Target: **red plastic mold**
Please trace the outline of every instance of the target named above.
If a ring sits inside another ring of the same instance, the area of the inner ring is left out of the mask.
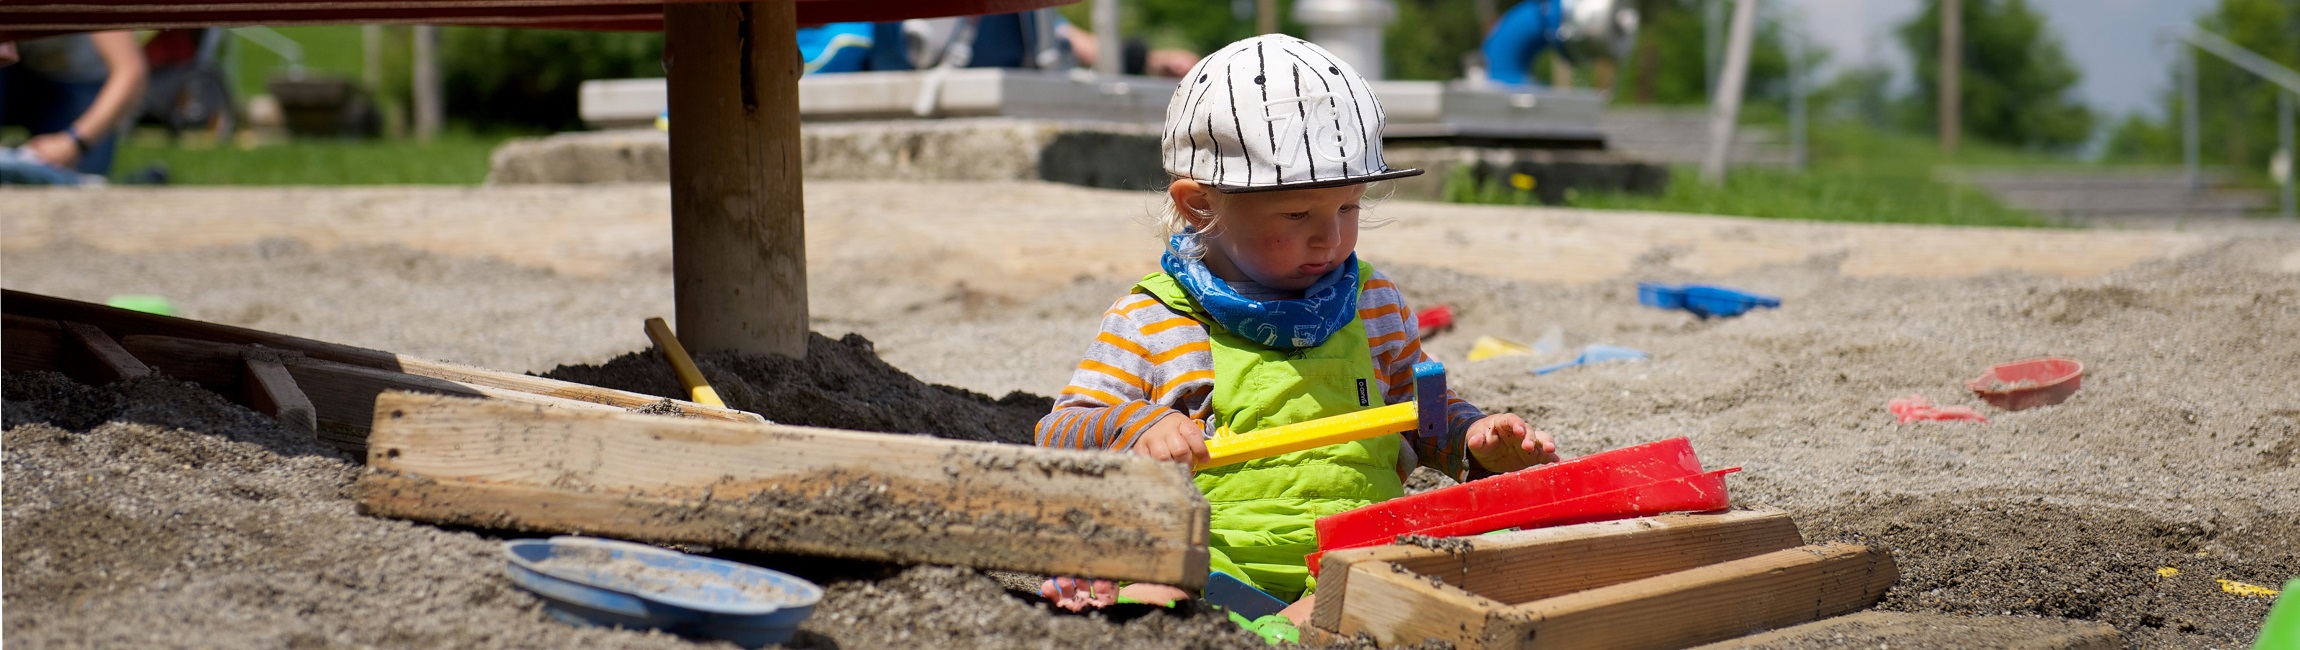
[[[1389,544],[1401,535],[1467,536],[1511,528],[1532,528],[1654,515],[1669,512],[1718,510],[1730,504],[1723,477],[1739,467],[1704,473],[1687,439],[1680,437],[1596,454],[1413,495],[1318,519],[1315,523],[1321,550],[1307,558],[1311,571],[1316,572],[1323,553],[1334,550]]]
[[[1968,387],[1978,397],[1999,408],[2011,411],[2056,404],[2065,400],[2080,388],[2084,367],[2076,360],[2064,358],[2038,358],[1997,365],[1978,378],[1967,382]]]
[[[1449,328],[1454,324],[1454,313],[1449,305],[1437,305],[1419,312],[1415,316],[1417,330],[1424,336],[1434,332]]]

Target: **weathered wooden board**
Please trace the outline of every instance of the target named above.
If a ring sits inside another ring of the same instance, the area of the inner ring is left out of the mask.
[[[10,371],[60,371],[62,367],[63,336],[60,325],[55,320],[6,314],[0,320],[4,325],[0,329],[0,355],[0,367]]]
[[[1388,562],[1372,561],[1350,565],[1350,596],[1340,632],[1346,635],[1364,632],[1383,644],[1415,643],[1433,637],[1464,647],[1537,649],[1560,648],[1602,648],[1628,650],[1680,648],[1793,625],[1859,610],[1876,602],[1899,576],[1889,554],[1856,545],[1833,543],[1792,548],[1510,606],[1506,606]]]
[[[1968,615],[1897,612],[1870,610],[1770,631],[1763,633],[1699,646],[1691,650],[1756,650],[1770,648],[1859,648],[1938,647],[1989,648],[1993,650],[2121,650],[2127,647],[2116,627],[2106,623],[2024,615]]]
[[[1385,562],[1411,573],[1439,580],[1502,605],[1521,603],[1761,554],[1802,545],[1804,541],[1787,513],[1768,510],[1736,510],[1711,513],[1692,513],[1583,524],[1483,536],[1443,540],[1440,548],[1406,545],[1360,548],[1332,552],[1324,557],[1312,624],[1328,630],[1344,631],[1343,614],[1358,593],[1350,566],[1366,562]]]
[[[113,338],[97,327],[83,323],[66,321],[59,323],[65,339],[71,343],[65,350],[66,367],[98,383],[107,383],[151,375],[152,370],[127,351]]]
[[[1135,456],[775,425],[753,425],[389,392],[379,399],[367,457],[371,468],[355,490],[365,512],[435,523],[558,533],[575,532],[650,541],[900,562],[936,563],[1198,586],[1208,577],[1207,504],[1190,480],[1188,467]]]
[[[1513,630],[1488,629],[1488,647],[1551,648],[1611,648],[1621,650],[1677,648],[1735,637],[1858,611],[1877,602],[1899,577],[1889,552],[1852,544],[1829,543],[1799,547],[1518,605],[1504,610]]]
[[[543,378],[420,359],[397,354],[238,327],[146,313],[42,295],[9,290],[0,291],[0,304],[10,316],[81,322],[94,325],[122,340],[135,336],[152,335],[249,345],[299,353],[314,359],[445,380],[458,383],[602,404],[622,408],[641,408],[660,402],[665,398]],[[752,413],[674,400],[683,412],[697,417],[742,422],[764,423],[761,417]]]
[[[244,355],[243,381],[251,408],[269,415],[291,430],[309,436],[316,436],[318,432],[316,408],[299,386],[286,366],[276,358],[263,358],[259,355]]]
[[[223,395],[249,395],[261,389],[247,382],[247,358],[251,355],[280,362],[313,409],[318,437],[336,447],[355,453],[364,453],[369,431],[372,427],[377,397],[387,391],[408,391],[498,399],[558,408],[623,412],[621,408],[592,402],[566,399],[327,361],[263,348],[163,336],[126,336],[125,348],[170,377],[196,382]]]

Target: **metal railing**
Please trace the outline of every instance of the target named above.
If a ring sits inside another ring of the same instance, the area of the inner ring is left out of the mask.
[[[2191,192],[2201,191],[2202,181],[2199,159],[2200,137],[2197,60],[2199,51],[2210,53],[2283,89],[2276,94],[2279,150],[2283,162],[2281,184],[2281,215],[2288,219],[2300,219],[2300,205],[2296,205],[2295,186],[2300,183],[2300,155],[2294,148],[2294,104],[2300,93],[2300,74],[2210,32],[2194,28],[2174,32],[2173,37],[2193,47],[2181,50],[2183,156],[2187,182]]]

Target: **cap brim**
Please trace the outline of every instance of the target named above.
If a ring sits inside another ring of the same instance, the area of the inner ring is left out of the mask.
[[[1410,168],[1390,170],[1374,174],[1329,180],[1262,186],[1236,186],[1212,185],[1218,192],[1230,194],[1328,188],[1415,176],[1422,174],[1423,170]]]

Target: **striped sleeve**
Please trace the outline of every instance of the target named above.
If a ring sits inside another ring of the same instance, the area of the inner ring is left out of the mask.
[[[1400,291],[1392,281],[1376,270],[1368,281],[1359,303],[1359,317],[1364,321],[1379,382],[1383,387],[1386,405],[1414,400],[1413,364],[1429,360],[1420,348],[1417,327]],[[1406,436],[1422,464],[1456,479],[1481,477],[1488,474],[1467,459],[1465,439],[1469,426],[1486,415],[1481,409],[1461,398],[1449,387],[1446,394],[1448,433],[1443,440],[1422,439],[1416,432]]]
[[[1196,419],[1206,416],[1214,374],[1209,339],[1203,325],[1171,310],[1147,295],[1131,294],[1117,301],[1104,315],[1099,332],[1089,344],[1070,382],[1056,398],[1053,410],[1037,423],[1035,441],[1040,446],[1080,449],[1128,450],[1157,420],[1177,411]]]

